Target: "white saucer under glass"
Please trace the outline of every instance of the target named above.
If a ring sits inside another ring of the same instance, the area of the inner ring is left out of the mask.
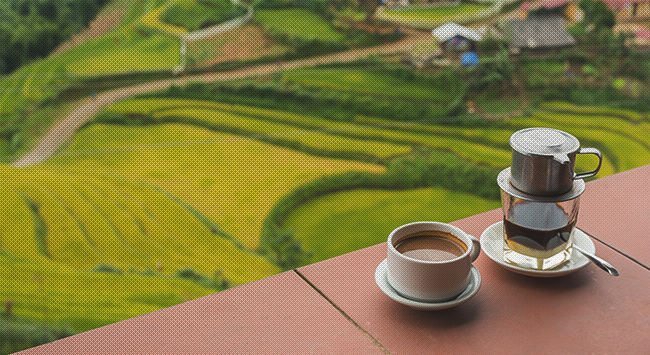
[[[457,306],[465,302],[474,296],[478,291],[481,285],[481,276],[477,268],[472,265],[470,276],[470,282],[466,290],[454,299],[446,302],[432,303],[417,301],[406,298],[397,293],[388,282],[387,271],[388,271],[386,258],[376,269],[375,278],[377,284],[382,291],[389,297],[397,302],[415,309],[431,311],[434,310],[440,310]]]
[[[503,243],[503,221],[499,221],[486,229],[482,234],[480,238],[481,246],[483,252],[500,265],[514,272],[529,276],[540,277],[554,277],[563,276],[577,271],[587,266],[590,262],[586,257],[579,252],[573,251],[571,259],[564,263],[554,268],[547,270],[537,270],[525,268],[514,264],[509,263],[504,260]],[[587,235],[577,228],[575,228],[574,239],[574,244],[589,253],[595,254],[595,245]]]

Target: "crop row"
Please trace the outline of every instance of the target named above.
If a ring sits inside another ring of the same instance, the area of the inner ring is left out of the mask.
[[[143,99],[145,102],[131,101],[109,108],[125,115],[142,114],[150,114],[153,119],[159,122],[175,120],[185,123],[189,123],[231,133],[248,135],[258,140],[274,142],[316,154],[329,156],[355,158],[372,161],[382,161],[393,156],[407,153],[411,149],[401,145],[371,141],[363,141],[320,132],[314,127],[310,130],[282,123],[265,121],[245,116],[244,107],[216,104],[207,102],[184,100],[178,101],[161,99]],[[146,112],[142,112],[142,107],[147,107]]]
[[[339,91],[351,92],[355,94],[367,95],[412,101],[429,101],[444,102],[452,100],[463,91],[463,86],[457,81],[451,79],[451,75],[444,72],[431,79],[409,71],[394,71],[386,70],[380,72],[351,69],[306,68],[283,72],[282,76],[285,81],[311,87],[319,87]]]
[[[74,270],[66,266],[55,263],[28,262],[7,258],[0,255],[0,295],[0,299],[14,301],[13,313],[18,316],[72,328],[77,332],[82,332],[168,307],[214,293],[213,289],[205,288],[187,280],[150,275],[130,274],[117,275],[112,273],[89,272]]]
[[[645,120],[648,121],[648,116],[631,110],[622,109],[607,107],[580,106],[565,102],[547,102],[540,104],[539,108],[553,112],[591,116],[615,117],[624,119],[635,123],[639,123]]]
[[[496,167],[505,167],[509,166],[510,154],[506,150],[479,143],[474,143],[458,136],[452,135],[453,129],[432,132],[424,128],[422,132],[409,132],[375,127],[367,125],[326,120],[318,117],[296,114],[282,111],[236,105],[229,105],[198,100],[148,99],[135,99],[122,102],[110,107],[109,111],[114,110],[122,114],[151,114],[155,117],[165,117],[173,114],[182,117],[194,117],[200,120],[219,120],[219,124],[246,130],[251,133],[285,135],[300,129],[317,130],[338,136],[347,142],[351,139],[357,152],[364,154],[380,154],[376,146],[370,147],[372,141],[386,142],[383,144],[392,144],[412,146],[423,146],[452,152],[470,161]],[[394,156],[401,152],[383,151],[383,158]],[[314,144],[314,141],[302,138],[304,144]],[[332,147],[323,147],[324,142],[318,145],[331,151]],[[199,111],[204,116],[193,116]],[[236,113],[235,117],[229,116],[229,112]],[[368,150],[360,150],[365,146],[369,146]],[[185,107],[175,109],[171,107]]]
[[[112,265],[122,270],[152,268],[159,262],[167,274],[189,267],[205,275],[211,275],[219,269],[225,278],[236,284],[246,283],[275,273],[277,269],[262,258],[235,246],[231,241],[216,235],[190,211],[155,189],[117,177],[105,176],[80,176],[56,169],[36,167],[5,174],[7,201],[18,201],[19,196],[24,196],[23,202],[15,207],[5,207],[13,213],[4,214],[2,223],[9,225],[22,226],[29,223],[34,232],[28,248],[17,237],[25,234],[5,234],[1,242],[3,250],[17,257],[42,261],[46,259],[77,269],[88,270],[100,264]],[[39,239],[35,229],[38,218],[42,220],[47,231],[43,239]],[[32,218],[27,218],[29,209],[33,211]]]
[[[575,114],[565,114],[542,109],[535,112],[531,117],[506,120],[494,128],[477,129],[394,121],[357,115],[354,122],[333,121],[313,116],[270,109],[240,105],[233,105],[201,100],[175,99],[133,99],[118,104],[108,109],[127,114],[141,114],[167,118],[171,112],[181,117],[198,108],[207,117],[220,117],[220,124],[256,126],[256,133],[280,132],[291,133],[297,127],[365,141],[371,140],[410,146],[423,146],[438,150],[448,151],[475,163],[501,168],[507,167],[510,162],[509,136],[518,129],[534,126],[544,126],[565,130],[577,136],[585,146],[593,146],[602,150],[605,156],[601,174],[603,176],[647,164],[650,151],[650,124],[644,122],[635,124],[623,118],[623,113],[629,117],[640,114],[630,111],[608,111],[611,115],[605,115],[595,107],[578,107]],[[577,163],[578,170],[591,170],[593,165],[580,158]],[[247,118],[239,123],[227,122],[229,118],[224,112]],[[270,121],[284,126],[263,126]],[[597,116],[593,112],[602,113]]]

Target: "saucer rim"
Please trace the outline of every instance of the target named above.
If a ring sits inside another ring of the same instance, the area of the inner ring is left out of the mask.
[[[467,301],[477,294],[482,284],[482,279],[479,271],[473,264],[470,273],[470,282],[467,288],[463,291],[459,297],[449,301],[443,302],[425,302],[408,299],[398,294],[390,284],[387,279],[387,259],[384,259],[377,267],[375,273],[375,281],[378,286],[385,295],[397,302],[415,309],[431,311],[436,310],[440,310],[454,307]]]
[[[574,265],[567,269],[534,270],[507,263],[502,260],[503,256],[501,253],[499,256],[489,252],[484,245],[483,240],[487,241],[494,238],[488,237],[492,234],[496,234],[491,230],[500,227],[502,231],[503,220],[491,225],[482,232],[480,239],[482,251],[491,259],[503,267],[509,270],[523,275],[535,277],[558,277],[568,275],[584,268],[591,263],[585,256],[578,254],[579,261],[572,264]],[[574,242],[586,251],[595,254],[595,245],[589,236],[577,227],[575,229]],[[567,265],[561,265],[558,267],[564,267]]]

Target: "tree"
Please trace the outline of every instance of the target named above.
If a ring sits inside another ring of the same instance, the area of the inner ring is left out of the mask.
[[[487,88],[496,88],[504,84],[511,84],[514,76],[515,68],[514,64],[510,61],[507,50],[501,46],[501,50],[491,57],[486,57],[482,58],[478,65],[474,68],[469,69],[469,83],[471,88],[475,90],[483,90]]]
[[[616,20],[614,12],[610,10],[604,2],[596,0],[580,0],[579,5],[580,9],[584,12],[584,17],[583,21],[588,28],[591,27],[594,32],[599,32],[606,29],[611,30],[616,23]]]
[[[260,251],[263,255],[267,255],[284,271],[294,269],[306,265],[313,254],[303,249],[300,241],[295,238],[292,230],[282,228],[273,224],[266,231],[267,234],[262,239],[266,241],[264,246],[262,246]]]
[[[375,12],[379,6],[379,0],[358,0],[358,1],[360,5],[364,10],[366,14],[366,22],[371,22],[373,16]]]

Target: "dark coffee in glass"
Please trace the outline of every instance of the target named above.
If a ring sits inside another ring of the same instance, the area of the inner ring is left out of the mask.
[[[504,216],[504,261],[528,268],[543,270],[555,267],[570,259],[573,243],[573,238],[579,205],[579,198],[561,202],[534,202],[516,198],[504,192],[503,200]]]

